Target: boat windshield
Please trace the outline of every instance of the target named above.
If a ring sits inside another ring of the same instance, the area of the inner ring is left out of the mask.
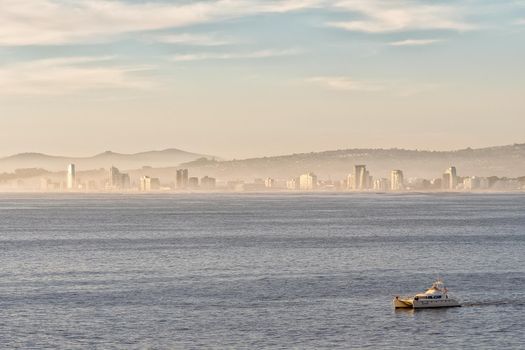
[[[445,289],[443,281],[439,280],[435,282],[434,282],[432,286],[432,288],[438,289],[439,290],[443,290]]]

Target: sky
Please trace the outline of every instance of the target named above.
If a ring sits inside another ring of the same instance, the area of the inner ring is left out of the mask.
[[[84,156],[109,150],[128,153],[157,149],[176,148],[228,158],[241,158],[349,148],[399,148],[445,150],[525,142],[525,0],[466,0],[448,1],[400,0],[199,0],[191,1],[113,0],[0,0],[0,156],[23,152]]]

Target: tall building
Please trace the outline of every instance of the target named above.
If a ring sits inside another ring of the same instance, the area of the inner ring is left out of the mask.
[[[345,188],[348,190],[352,190],[354,185],[354,176],[353,174],[349,174],[346,179],[346,184]]]
[[[317,188],[317,176],[313,173],[308,173],[300,176],[299,181],[299,189],[302,190],[313,190]]]
[[[399,191],[404,190],[404,179],[403,172],[400,170],[392,170],[391,173],[391,190],[394,191]]]
[[[456,189],[457,185],[457,174],[456,169],[453,165],[451,167],[447,169],[443,175],[442,180],[442,188],[445,190],[452,190]]]
[[[208,176],[203,176],[205,177],[201,178],[201,188],[206,189],[214,189],[216,185],[216,179]]]
[[[112,188],[119,188],[121,183],[121,174],[118,168],[112,166],[109,171],[109,186]]]
[[[160,188],[160,180],[157,178],[152,178],[148,176],[142,176],[140,179],[140,190],[144,192],[154,191],[155,190],[159,190]]]
[[[109,171],[109,179],[108,186],[109,184],[109,189],[124,189],[129,188],[130,184],[130,179],[129,175],[125,173],[121,173],[118,168],[112,166]]]
[[[355,165],[355,167],[353,177],[353,189],[358,191],[363,190],[369,189],[370,174],[369,173],[366,169],[366,165]]]
[[[68,165],[67,182],[67,189],[70,190],[75,189],[76,185],[76,171],[75,164],[70,164]]]
[[[188,185],[189,178],[188,173],[188,169],[178,169],[176,173],[176,184],[177,188],[182,189],[186,188]]]

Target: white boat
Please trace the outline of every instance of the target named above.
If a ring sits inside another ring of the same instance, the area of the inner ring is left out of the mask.
[[[412,297],[404,297],[396,296],[393,301],[394,308],[411,308],[415,309],[422,308],[456,307],[461,306],[458,300],[450,296],[442,280],[436,280],[428,290],[423,293],[419,293]]]

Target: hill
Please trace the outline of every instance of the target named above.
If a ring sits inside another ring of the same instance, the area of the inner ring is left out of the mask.
[[[32,168],[40,168],[52,171],[64,171],[69,163],[75,163],[78,169],[91,169],[108,168],[113,165],[122,169],[136,169],[144,166],[159,167],[170,167],[201,158],[211,159],[215,157],[185,151],[177,149],[167,149],[160,151],[151,151],[132,154],[125,154],[108,151],[91,157],[76,157],[54,156],[38,153],[24,153],[2,158],[0,158],[0,172],[12,172],[17,169]]]
[[[213,176],[220,180],[232,180],[236,179],[251,181],[255,178],[272,177],[278,179],[288,179],[306,172],[313,172],[323,179],[344,179],[352,171],[355,164],[365,164],[373,177],[389,177],[391,169],[402,169],[406,178],[414,177],[431,178],[440,177],[445,169],[452,165],[456,166],[460,176],[482,176],[519,177],[525,175],[525,143],[512,145],[474,149],[469,148],[455,151],[429,151],[398,149],[349,149],[237,160],[223,161],[213,157],[174,149],[127,154],[108,152],[85,158],[58,157],[35,153],[26,153],[0,159],[0,172],[12,172],[16,169],[37,168],[55,172],[64,172],[68,163],[76,163],[78,171],[96,170],[114,165],[125,171],[129,171],[132,178],[136,179],[142,175],[148,175],[158,177],[167,182],[173,181],[176,169],[182,167],[188,168],[191,176]]]
[[[452,165],[457,166],[459,176],[485,176],[516,177],[525,175],[525,143],[512,145],[474,149],[467,149],[452,151],[428,151],[397,149],[352,149],[287,155],[274,157],[267,157],[228,161],[200,160],[184,164],[195,175],[208,175],[223,179],[240,179],[251,180],[255,178],[263,178],[268,176],[283,179],[293,177],[306,172],[312,171],[322,178],[342,179],[352,172],[353,166],[357,164],[366,164],[371,174],[375,177],[388,177],[391,169],[400,169],[404,171],[406,177],[414,177],[433,178],[440,177],[444,170]]]

